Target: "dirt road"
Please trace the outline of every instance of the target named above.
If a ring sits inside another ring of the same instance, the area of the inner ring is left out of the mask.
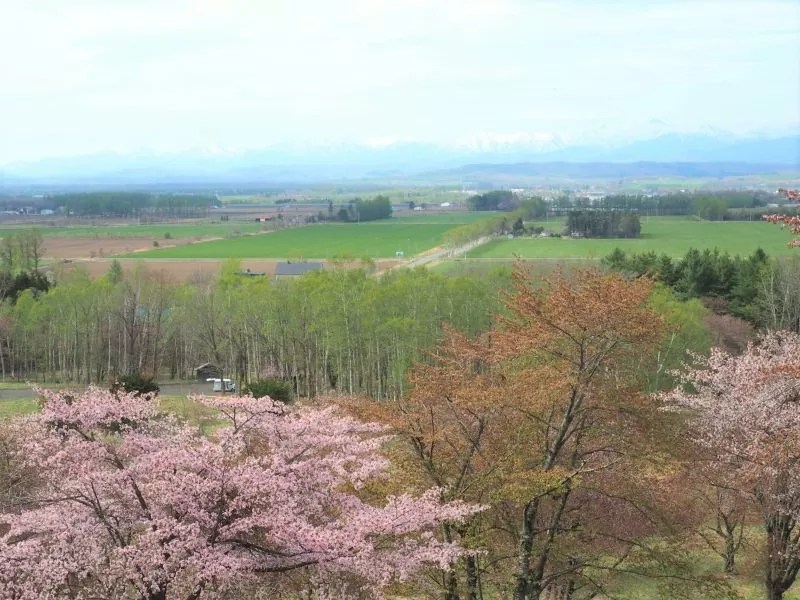
[[[166,383],[160,384],[160,394],[164,396],[182,396],[190,394],[212,394],[211,383],[195,382],[190,381],[188,382]],[[26,388],[24,389],[0,389],[0,401],[33,398],[37,397],[32,388]],[[87,386],[81,386],[65,385],[63,389],[68,389],[80,392],[85,390]]]
[[[418,255],[405,263],[401,263],[400,267],[413,268],[426,265],[431,265],[441,260],[459,257],[478,246],[490,241],[491,238],[487,236],[478,239],[458,247],[452,248],[436,248],[428,252]]]

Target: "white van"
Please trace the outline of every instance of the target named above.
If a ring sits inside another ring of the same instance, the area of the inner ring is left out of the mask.
[[[212,392],[219,392],[223,391],[223,384],[224,386],[224,391],[236,393],[236,384],[230,379],[226,378],[222,379],[216,378],[209,378],[205,380],[208,382],[212,382]]]

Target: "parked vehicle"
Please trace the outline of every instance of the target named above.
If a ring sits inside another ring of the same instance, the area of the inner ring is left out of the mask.
[[[212,391],[217,392],[231,392],[235,393],[237,391],[235,382],[230,379],[226,378],[221,379],[219,378],[207,378],[206,381],[208,382],[212,382]]]

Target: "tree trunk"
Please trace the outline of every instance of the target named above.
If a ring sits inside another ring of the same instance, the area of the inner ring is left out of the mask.
[[[481,595],[479,592],[479,580],[478,575],[477,560],[474,555],[468,555],[465,561],[467,596],[467,600],[478,600]]]
[[[735,561],[736,545],[734,535],[736,533],[728,530],[725,541],[725,561],[724,572],[731,575],[735,574]]]
[[[444,600],[459,600],[458,586],[457,577],[454,569],[450,569],[444,573]],[[453,541],[452,528],[449,523],[446,522],[442,524],[442,530],[444,541],[450,543]]]
[[[145,600],[166,600],[167,596],[166,591],[166,585],[161,584],[157,591],[151,591],[145,596]]]
[[[771,581],[769,575],[767,575],[766,584],[767,600],[783,600],[783,594],[784,590],[780,589],[780,586],[776,585],[776,582]]]
[[[765,579],[765,584],[768,600],[782,600],[784,592],[793,586],[800,567],[800,558],[796,549],[797,539],[795,535],[797,523],[790,515],[772,514],[766,518],[765,526],[767,535],[767,559]]]
[[[533,544],[533,538],[534,522],[538,506],[539,500],[537,499],[527,504],[523,513],[522,533],[517,560],[517,568],[516,581],[513,596],[513,600],[526,600],[530,597],[530,566]]]
[[[457,578],[456,573],[452,570],[445,572],[445,583],[444,600],[459,600],[459,596],[457,582]]]

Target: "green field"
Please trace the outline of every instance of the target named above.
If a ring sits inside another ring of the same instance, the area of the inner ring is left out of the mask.
[[[19,399],[0,399],[0,419],[7,418],[23,414],[27,414],[37,411],[39,408],[36,400],[32,398],[23,398]]]
[[[195,402],[184,396],[159,396],[159,408],[163,411],[175,414],[192,424],[200,427],[203,432],[211,431],[222,422],[217,419],[213,410]],[[36,398],[19,398],[17,399],[0,399],[0,419],[9,418],[39,411],[41,407]]]
[[[598,259],[604,257],[616,248],[620,248],[627,252],[648,252],[664,253],[674,257],[682,256],[690,248],[718,248],[729,253],[746,255],[761,247],[771,256],[784,255],[797,251],[785,246],[791,237],[786,231],[766,222],[714,222],[685,218],[663,217],[650,217],[642,220],[642,237],[637,239],[580,239],[534,238],[499,239],[492,241],[469,252],[466,258],[507,258],[516,257],[530,259]],[[551,222],[548,227],[556,230],[560,229]]]
[[[157,249],[125,255],[130,258],[198,259],[245,258],[334,258],[340,256],[382,258],[394,257],[399,250],[408,258],[442,243],[444,233],[451,228],[491,217],[490,213],[457,212],[436,214],[432,213],[393,218],[385,221],[355,224],[325,224],[282,230],[266,234],[237,237],[169,248]],[[618,247],[630,252],[654,251],[676,257],[681,256],[690,248],[715,248],[735,254],[749,254],[760,247],[773,256],[789,254],[793,251],[785,245],[790,236],[776,226],[762,222],[709,222],[690,217],[651,217],[642,219],[642,237],[637,239],[580,239],[536,238],[496,239],[469,252],[467,259],[500,259],[517,257],[527,259],[600,259]],[[96,228],[137,232],[148,228],[152,237],[169,230],[173,237],[179,237],[176,227],[159,225]],[[559,232],[563,225],[563,218],[531,224]],[[220,225],[193,226],[194,235],[198,236]]]
[[[475,212],[462,211],[446,212],[427,212],[423,211],[412,215],[402,216],[394,216],[389,220],[381,222],[387,224],[409,223],[424,224],[451,224],[456,225],[469,224],[488,219],[499,213],[489,211]]]
[[[129,258],[198,259],[233,258],[333,258],[341,256],[381,258],[394,257],[396,252],[402,251],[407,258],[442,243],[444,233],[455,225],[449,224],[361,223],[357,224],[323,224],[283,230],[270,233],[223,240],[219,240],[124,255]]]
[[[204,237],[224,237],[237,233],[251,233],[260,231],[262,227],[259,223],[251,222],[237,222],[233,221],[219,222],[200,221],[196,223],[173,223],[85,226],[40,226],[36,227],[43,237],[98,238],[102,239],[139,238],[164,238],[167,233],[174,239]],[[31,229],[29,225],[25,227],[14,227],[0,228],[0,237],[12,234],[23,229]]]

